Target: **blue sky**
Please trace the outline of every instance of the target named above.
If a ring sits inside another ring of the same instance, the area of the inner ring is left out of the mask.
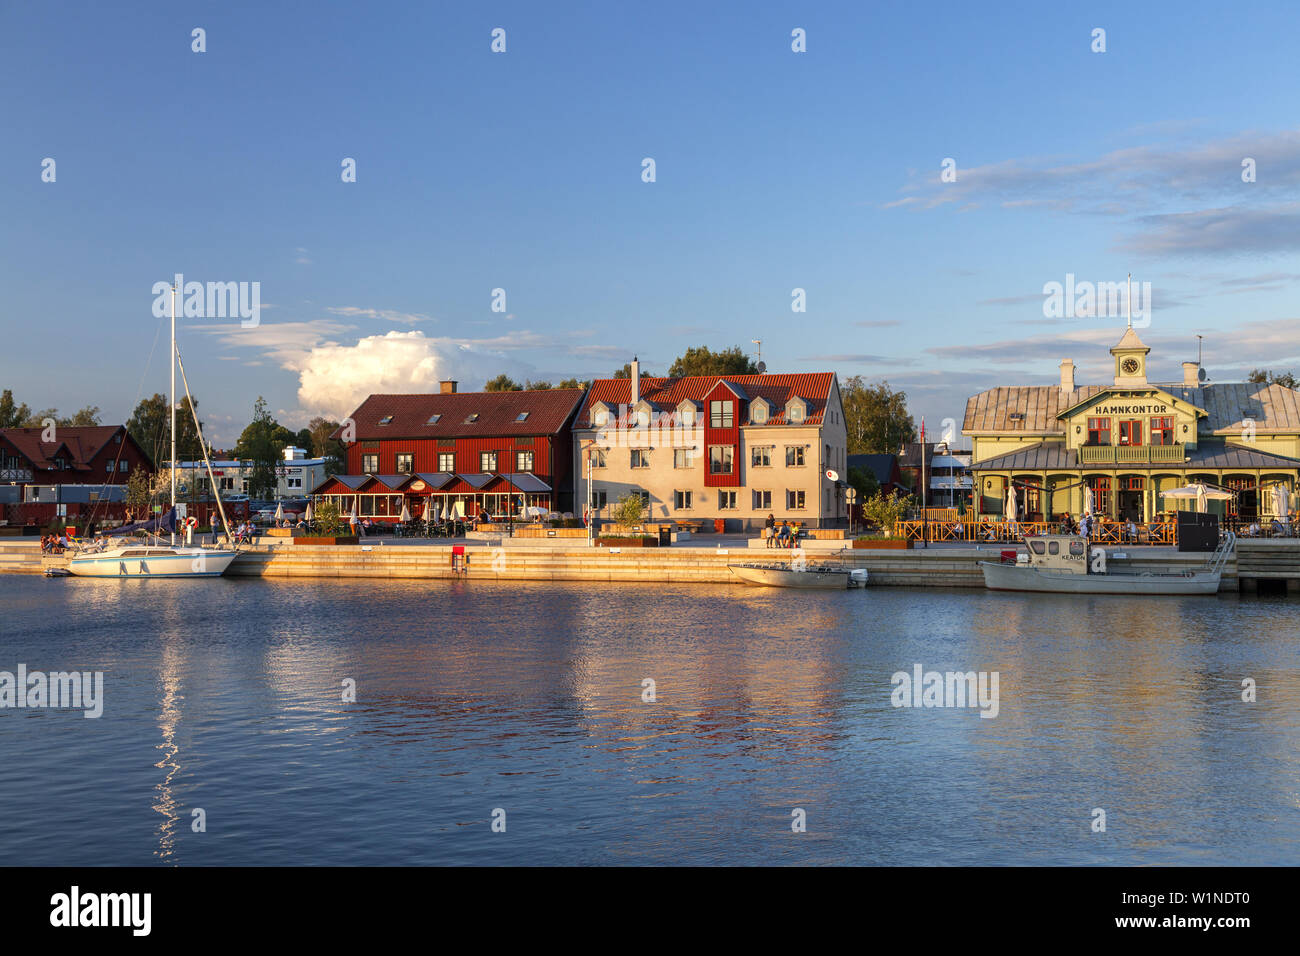
[[[1245,11],[1184,2],[1151,4],[994,4],[989,9],[888,4],[261,4],[0,4],[0,288],[0,384],[33,407],[100,405],[108,421],[124,420],[140,395],[166,389],[165,339],[154,349],[153,284],[180,272],[190,281],[260,281],[263,310],[256,329],[221,318],[180,321],[181,350],[212,439],[232,443],[259,393],[294,428],[319,411],[342,417],[369,391],[419,391],[448,376],[473,389],[499,370],[518,378],[605,377],[635,354],[658,373],[689,345],[761,345],[770,371],[831,370],[901,387],[932,428],[983,387],[1053,381],[1060,358],[1074,358],[1081,382],[1100,381],[1124,318],[1044,318],[1043,285],[1072,273],[1081,280],[1151,282],[1152,377],[1174,379],[1202,333],[1213,379],[1237,380],[1253,367],[1300,367],[1300,128],[1294,50],[1300,15],[1294,4],[1254,3]],[[807,53],[791,52],[793,28],[807,30]],[[343,158],[357,160],[357,182],[340,181]],[[494,27],[506,29],[506,53],[489,50]],[[1256,182],[1241,182],[1242,158],[1257,160]],[[806,289],[807,312],[791,312],[793,288]],[[193,27],[206,30],[206,53],[191,52]],[[957,181],[940,182],[940,163],[956,160]],[[656,182],[641,182],[643,157],[656,160]],[[41,182],[43,158],[56,160],[56,182]],[[506,313],[491,311],[494,288],[506,290]],[[1096,27],[1106,29],[1106,53],[1091,52]]]

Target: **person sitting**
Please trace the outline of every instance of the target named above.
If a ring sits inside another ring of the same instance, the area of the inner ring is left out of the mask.
[[[1271,520],[1270,527],[1271,535],[1281,535],[1285,533],[1285,528],[1281,521],[1275,517]]]
[[[1248,536],[1255,537],[1261,534],[1262,529],[1258,521],[1255,521],[1246,529],[1245,534]]]

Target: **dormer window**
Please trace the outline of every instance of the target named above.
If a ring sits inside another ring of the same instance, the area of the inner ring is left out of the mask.
[[[608,424],[609,416],[609,410],[604,404],[598,404],[592,408],[591,420],[593,425],[597,427],[603,427]]]
[[[684,401],[677,406],[677,418],[680,425],[691,427],[695,426],[697,415],[697,410],[693,402],[688,401]]]
[[[386,426],[390,424],[393,419],[393,415],[386,415],[379,420],[378,424],[381,426]]]
[[[764,424],[768,421],[770,410],[767,402],[762,399],[757,399],[751,404],[750,411],[750,421],[754,424]]]
[[[515,420],[517,422],[523,422],[527,420],[530,413],[525,411],[518,414]]]
[[[476,422],[479,417],[479,413],[474,412],[467,416],[464,422],[466,424],[472,424]]]
[[[426,423],[428,425],[437,425],[442,415],[438,414],[434,414],[429,417]]]
[[[790,400],[786,407],[786,420],[792,424],[800,424],[804,422],[807,410],[804,402],[801,398],[795,397]]]

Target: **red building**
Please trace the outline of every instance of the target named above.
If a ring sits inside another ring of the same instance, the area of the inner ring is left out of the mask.
[[[442,516],[458,507],[466,516],[484,512],[517,515],[521,505],[565,512],[573,508],[571,423],[585,392],[580,389],[567,389],[458,393],[455,382],[443,382],[437,394],[370,395],[333,437],[344,441],[348,474],[329,477],[313,490],[313,497],[334,496],[347,514],[355,503],[361,515],[388,521],[396,520],[405,504],[413,517],[424,517],[426,505],[435,504]]]
[[[5,505],[3,518],[11,524],[45,524],[60,518],[121,519],[124,514],[123,489],[110,486],[123,486],[136,469],[154,470],[146,454],[122,425],[110,426],[58,426],[47,429],[39,427],[0,429],[0,487],[10,488],[13,500]]]

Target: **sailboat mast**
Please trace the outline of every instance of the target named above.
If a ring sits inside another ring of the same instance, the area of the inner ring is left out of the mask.
[[[170,385],[170,455],[171,472],[170,485],[170,505],[173,509],[176,504],[177,464],[176,453],[176,360],[175,327],[177,287],[173,283],[171,298],[171,347],[169,355]],[[171,543],[175,542],[174,531],[171,535]]]

